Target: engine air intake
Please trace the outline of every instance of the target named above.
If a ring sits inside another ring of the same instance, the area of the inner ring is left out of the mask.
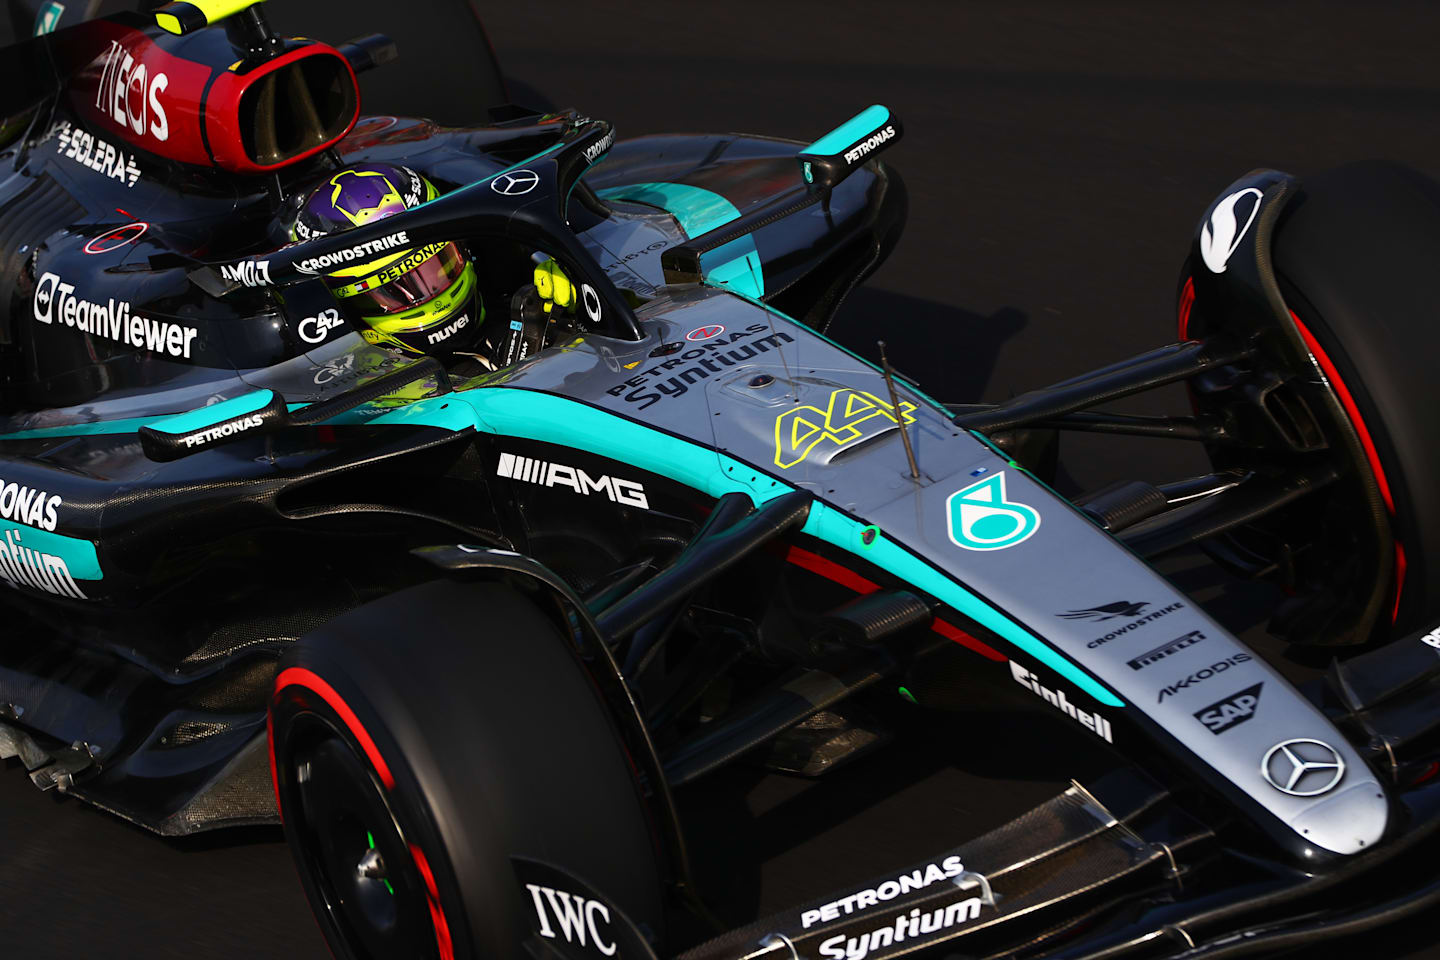
[[[344,135],[356,115],[358,104],[353,76],[345,59],[334,55],[310,55],[271,70],[247,86],[240,98],[238,117],[245,158],[259,167],[277,166],[326,146]]]

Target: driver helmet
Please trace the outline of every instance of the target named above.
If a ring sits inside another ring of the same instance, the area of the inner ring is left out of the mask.
[[[485,313],[477,293],[475,269],[463,248],[453,241],[391,251],[365,263],[349,264],[321,275],[333,295],[361,322],[360,332],[368,342],[413,353],[447,354],[474,348]],[[288,236],[296,242],[346,231],[407,210],[436,197],[439,191],[425,177],[404,166],[376,163],[350,165],[328,176],[303,196]]]

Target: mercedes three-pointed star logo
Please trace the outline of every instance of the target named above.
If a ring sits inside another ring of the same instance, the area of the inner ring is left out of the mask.
[[[1306,738],[1295,738],[1276,744],[1265,753],[1261,763],[1261,773],[1271,785],[1282,792],[1296,797],[1312,797],[1328,792],[1340,783],[1345,771],[1345,764],[1337,750],[1322,741]],[[1303,786],[1308,776],[1310,784],[1307,788]]]
[[[500,194],[508,196],[516,196],[528,193],[538,185],[539,178],[536,173],[528,169],[521,169],[502,173],[496,176],[491,182],[492,190]]]

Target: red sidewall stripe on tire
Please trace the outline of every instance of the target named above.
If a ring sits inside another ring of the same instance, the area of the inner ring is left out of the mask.
[[[326,681],[308,669],[292,667],[281,672],[276,679],[275,692],[292,685],[306,688],[321,698],[336,714],[346,726],[366,755],[387,790],[394,790],[395,779],[371,737],[365,729],[354,712]],[[273,733],[271,740],[273,753]]]
[[[1333,388],[1357,434],[1389,514],[1395,517],[1395,507],[1388,481],[1371,435],[1361,416],[1353,396],[1344,383],[1336,367],[1313,335],[1292,309],[1290,315],[1307,347]],[[1394,604],[1392,610],[1392,623],[1397,617],[1406,570],[1406,561],[1402,545],[1397,536],[1395,540],[1396,563]]]
[[[371,737],[347,703],[325,680],[308,669],[292,667],[281,672],[276,678],[275,693],[288,686],[299,686],[309,690],[321,698],[340,718],[360,746],[387,790],[394,790],[395,779]],[[453,943],[432,870],[422,850],[412,842],[408,848],[425,884],[427,900],[441,960],[454,960]],[[280,801],[274,750],[273,725],[269,731],[272,779],[276,789],[277,809]]]
[[[1370,433],[1366,427],[1351,393],[1344,383],[1335,366],[1313,335],[1294,312],[1290,310],[1290,315],[1310,351],[1333,387],[1342,405],[1356,430],[1367,458],[1374,474],[1388,512],[1394,516],[1394,505],[1389,486]]]
[[[1189,320],[1195,297],[1193,277],[1187,277],[1183,286],[1178,307],[1178,328],[1179,340],[1183,341],[1187,339]]]
[[[1354,399],[1333,363],[1313,335],[1292,309],[1290,315],[1308,349],[1331,384],[1357,434],[1389,514],[1393,518],[1395,514],[1394,504],[1388,481],[1370,433],[1363,420]],[[1187,277],[1182,289],[1178,309],[1178,333],[1181,340],[1188,340],[1188,327],[1195,298],[1193,277]],[[1395,591],[1392,609],[1392,623],[1396,621],[1407,568],[1407,562],[1402,543],[1395,538]]]
[[[1398,615],[1401,593],[1407,570],[1407,562],[1402,543],[1397,538],[1395,542],[1396,560],[1396,589],[1392,611],[1392,624],[1398,620]]]
[[[432,917],[432,923],[436,933],[437,945],[441,960],[453,960],[454,956],[453,944],[447,922],[439,898],[438,890],[432,871],[422,850],[412,842],[409,846],[410,852],[426,886],[427,903]]]

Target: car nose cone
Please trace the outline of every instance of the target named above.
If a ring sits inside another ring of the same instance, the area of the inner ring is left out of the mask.
[[[1373,847],[1380,841],[1388,821],[1388,805],[1382,790],[1372,781],[1344,789],[1332,796],[1308,805],[1305,810],[1290,821],[1290,825],[1307,841],[1330,852],[1348,855],[1360,853]]]

